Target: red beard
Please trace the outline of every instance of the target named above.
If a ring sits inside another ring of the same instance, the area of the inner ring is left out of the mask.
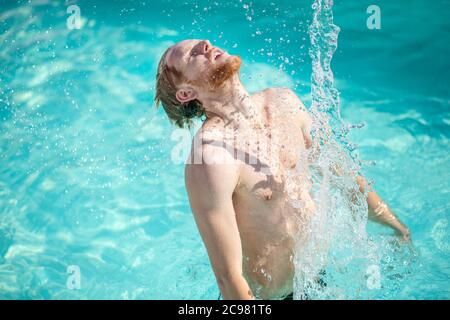
[[[216,69],[213,70],[208,78],[209,78],[209,82],[212,88],[214,89],[218,88],[223,85],[223,83],[236,73],[239,69],[241,65],[241,58],[238,56],[230,56],[225,63]]]

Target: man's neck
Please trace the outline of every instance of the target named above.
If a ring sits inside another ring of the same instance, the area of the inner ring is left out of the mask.
[[[214,117],[219,117],[225,124],[230,125],[236,128],[243,127],[250,127],[254,128],[263,126],[262,115],[258,104],[254,102],[251,96],[244,87],[240,81],[238,74],[237,74],[228,79],[227,81],[221,88],[214,91],[202,101],[206,111],[205,113],[208,120]]]

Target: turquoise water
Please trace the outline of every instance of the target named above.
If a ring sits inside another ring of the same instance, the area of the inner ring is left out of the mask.
[[[189,208],[183,182],[183,165],[171,162],[171,153],[181,140],[161,110],[153,108],[154,79],[157,62],[167,46],[185,38],[206,38],[243,58],[242,79],[251,92],[270,86],[291,86],[310,105],[311,62],[308,53],[310,41],[308,31],[312,16],[311,1],[69,1],[80,6],[82,29],[69,30],[66,24],[68,2],[42,1],[0,1],[0,149],[0,299],[151,299],[218,298],[218,289]],[[449,187],[450,169],[450,86],[449,1],[376,1],[381,9],[381,30],[369,30],[366,26],[367,8],[373,1],[358,1],[334,1],[334,21],[340,27],[339,42],[332,64],[337,87],[341,93],[342,117],[350,123],[365,123],[364,127],[350,133],[368,176],[374,181],[376,189],[411,229],[416,255],[386,244],[392,239],[391,231],[369,223],[368,230],[374,241],[384,246],[383,270],[390,270],[381,280],[381,288],[371,290],[370,297],[378,299],[450,299]],[[80,289],[72,290],[67,284],[67,267],[79,266],[81,277]]]

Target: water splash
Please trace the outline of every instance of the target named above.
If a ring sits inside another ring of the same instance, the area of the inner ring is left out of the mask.
[[[298,220],[300,230],[296,246],[294,261],[295,266],[294,299],[344,299],[367,298],[371,296],[368,280],[368,270],[380,270],[376,247],[366,233],[367,212],[366,195],[360,192],[356,182],[356,177],[360,169],[353,152],[356,148],[348,141],[347,136],[350,126],[344,123],[340,114],[340,101],[339,92],[334,86],[334,79],[331,67],[331,61],[338,42],[339,27],[333,23],[333,0],[315,0],[312,6],[313,17],[309,32],[311,41],[310,55],[313,69],[311,80],[312,106],[311,106],[313,145],[308,155],[312,162],[310,177],[313,183],[311,193],[316,206],[315,214],[305,219],[305,214],[300,214]]]

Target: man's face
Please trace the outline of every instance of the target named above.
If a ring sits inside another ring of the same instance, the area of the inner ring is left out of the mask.
[[[222,84],[235,73],[240,69],[241,59],[237,56],[230,55],[225,51],[214,46],[207,40],[185,40],[174,45],[170,50],[166,58],[166,62],[169,67],[175,67],[178,71],[182,73],[189,83],[203,89],[216,88]]]

